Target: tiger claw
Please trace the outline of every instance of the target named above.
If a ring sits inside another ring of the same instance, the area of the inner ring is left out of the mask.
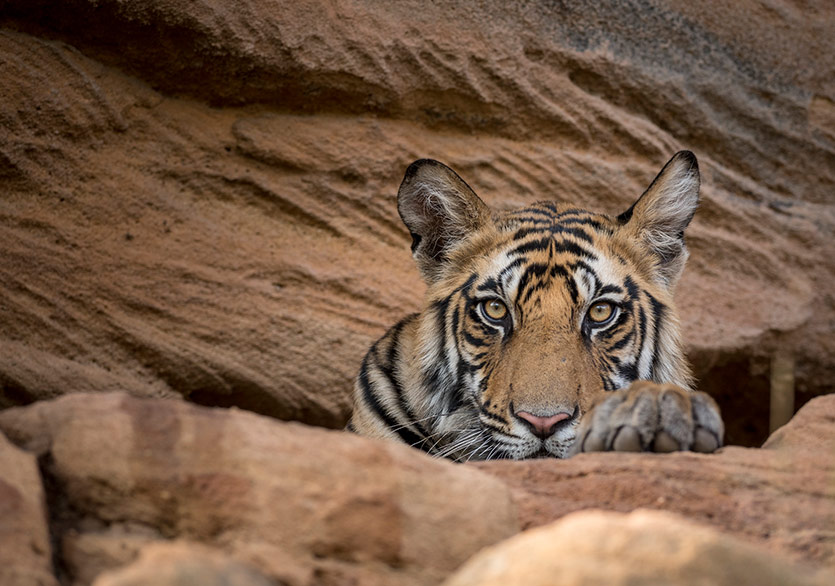
[[[638,452],[642,451],[642,447],[641,438],[637,429],[631,426],[623,426],[616,432],[611,445],[612,451],[627,452]]]
[[[695,430],[693,445],[691,449],[695,452],[704,453],[711,453],[717,450],[721,445],[721,443],[717,436],[712,432],[704,428],[700,427]]]
[[[718,407],[713,399],[701,392],[690,392],[675,386],[639,381],[627,389],[609,394],[595,404],[593,409],[583,417],[577,439],[569,454],[601,451],[666,453],[684,450],[706,453],[715,452],[722,444],[721,439],[724,430]]]

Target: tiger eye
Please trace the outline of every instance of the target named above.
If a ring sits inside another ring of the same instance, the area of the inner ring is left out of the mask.
[[[607,302],[597,302],[591,306],[588,312],[588,316],[592,322],[599,323],[607,321],[612,315],[614,311],[614,308],[612,304]]]
[[[506,305],[501,301],[497,299],[493,299],[482,302],[482,307],[485,314],[489,319],[499,321],[505,318],[508,312]]]

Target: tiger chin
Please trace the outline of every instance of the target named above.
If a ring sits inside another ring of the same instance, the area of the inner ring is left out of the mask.
[[[492,211],[454,171],[437,161],[424,159],[409,166],[398,192],[398,212],[413,238],[412,254],[428,287],[422,311],[404,318],[371,347],[364,359],[354,388],[354,412],[347,428],[362,435],[399,441],[434,455],[459,461],[551,457],[563,458],[583,451],[714,451],[721,447],[724,430],[718,406],[707,394],[691,390],[692,376],[683,352],[673,293],[688,256],[683,234],[698,206],[700,181],[696,156],[685,150],[675,155],[631,207],[616,217],[593,212],[565,203],[545,201],[508,212]]]

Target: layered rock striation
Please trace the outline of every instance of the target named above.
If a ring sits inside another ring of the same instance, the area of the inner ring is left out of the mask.
[[[434,157],[454,166],[490,205],[508,207],[546,198],[567,200],[612,214],[624,210],[674,151],[688,147],[700,157],[704,185],[702,206],[688,234],[692,257],[679,291],[685,334],[703,386],[747,421],[729,425],[729,441],[754,446],[767,437],[765,405],[769,359],[779,349],[796,357],[798,404],[830,388],[833,319],[831,234],[835,231],[835,91],[832,61],[835,15],[829,2],[763,4],[753,1],[697,9],[684,2],[478,3],[272,3],[265,0],[127,3],[115,0],[6,0],[0,10],[0,177],[3,181],[0,287],[2,405],[22,404],[73,390],[124,390],[140,396],[180,396],[207,405],[233,405],[281,418],[339,428],[348,417],[351,380],[365,348],[400,316],[419,308],[422,289],[393,200],[403,170],[414,158]]]

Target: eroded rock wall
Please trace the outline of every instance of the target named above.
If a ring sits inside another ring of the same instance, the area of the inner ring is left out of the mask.
[[[683,2],[461,3],[270,2],[266,0],[128,3],[115,0],[5,1],[0,9],[0,180],[0,234],[1,403],[8,406],[79,390],[125,390],[140,396],[184,396],[197,403],[238,406],[274,416],[338,428],[347,419],[351,381],[366,346],[399,317],[419,307],[422,290],[393,201],[404,167],[417,157],[435,157],[456,168],[488,203],[504,208],[544,198],[566,199],[613,214],[626,208],[674,151],[687,147],[698,154],[703,174],[703,204],[688,234],[692,257],[678,292],[689,349],[705,386],[745,423],[729,426],[729,441],[752,444],[762,440],[768,359],[778,347],[796,355],[800,402],[829,389],[833,368],[833,191],[835,180],[835,75],[832,62],[835,14],[831,2],[696,4]]]

